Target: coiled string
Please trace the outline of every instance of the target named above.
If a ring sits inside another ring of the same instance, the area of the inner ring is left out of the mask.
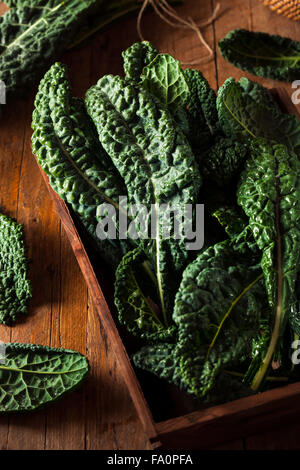
[[[179,16],[175,9],[165,0],[141,0],[143,3],[138,16],[137,23],[137,30],[141,41],[145,41],[142,31],[142,19],[146,8],[151,5],[156,13],[161,19],[172,27],[182,29],[186,29],[194,31],[202,44],[204,45],[208,52],[208,55],[198,60],[185,63],[181,63],[184,65],[198,65],[209,62],[213,59],[214,53],[212,49],[206,41],[202,33],[201,29],[212,24],[215,19],[216,19],[220,9],[220,3],[217,4],[211,16],[197,25],[192,18],[189,17],[185,19]]]

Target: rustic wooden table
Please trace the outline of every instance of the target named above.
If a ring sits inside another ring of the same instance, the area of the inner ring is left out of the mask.
[[[0,449],[150,449],[137,417],[108,340],[94,311],[86,286],[58,217],[54,212],[51,200],[31,151],[30,142],[31,131],[30,126],[34,93],[8,105],[1,120],[0,137],[0,205],[3,212],[18,219],[25,227],[31,265],[30,273],[34,289],[29,316],[14,328],[0,327],[0,340],[5,341],[34,343],[75,349],[87,355],[91,364],[91,377],[82,390],[75,393],[56,405],[35,414],[0,418]],[[138,39],[135,19],[131,17],[124,20],[95,36],[89,44],[75,51],[66,53],[60,60],[68,64],[75,94],[83,96],[85,90],[105,73],[119,74],[122,68],[121,51]],[[229,30],[240,27],[277,34],[300,40],[300,25],[273,13],[258,0],[220,0],[221,11],[216,21],[204,31],[208,43],[215,49],[217,43]],[[148,13],[143,20],[144,35],[164,52],[168,52],[184,62],[194,60],[207,53],[193,33],[185,30],[172,29],[152,13]],[[256,436],[227,445],[226,449],[300,449],[300,425],[294,428],[274,430],[266,434]],[[229,76],[239,77],[246,75],[223,60],[217,51],[214,60],[201,66],[201,70],[215,89]],[[185,6],[177,8],[181,14],[201,20],[211,15],[218,0],[185,0]],[[277,81],[256,79],[269,87],[279,86]],[[291,95],[292,91],[291,85],[283,84]]]

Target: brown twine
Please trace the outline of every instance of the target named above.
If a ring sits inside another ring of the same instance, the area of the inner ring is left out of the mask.
[[[198,24],[190,17],[186,19],[179,16],[175,9],[165,0],[139,0],[144,2],[143,3],[138,16],[137,23],[137,30],[141,41],[145,40],[143,36],[141,24],[144,13],[147,6],[151,5],[158,16],[165,22],[174,28],[185,29],[191,30],[195,32],[200,41],[206,48],[209,54],[201,59],[196,61],[191,61],[187,63],[183,63],[183,65],[199,65],[211,61],[214,55],[214,52],[204,38],[201,28],[211,25],[216,18],[220,8],[220,3],[217,4],[213,12],[212,16]]]

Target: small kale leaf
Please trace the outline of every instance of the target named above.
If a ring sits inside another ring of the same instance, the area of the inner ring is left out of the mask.
[[[115,303],[119,313],[119,319],[121,323],[125,325],[130,332],[136,336],[149,342],[168,341],[174,336],[175,326],[167,327],[161,318],[158,306],[154,301],[156,294],[156,280],[149,266],[147,266],[147,258],[144,252],[139,247],[125,255],[116,272],[115,289]],[[150,272],[150,276],[144,276]]]
[[[7,325],[13,324],[17,319],[20,314],[26,314],[28,302],[32,296],[31,284],[27,277],[27,266],[28,262],[26,256],[26,251],[23,226],[10,218],[0,214],[0,323]]]
[[[84,103],[80,100],[72,97],[65,66],[56,63],[48,71],[40,84],[38,93],[35,100],[35,108],[33,114],[32,127],[34,131],[32,138],[32,147],[39,163],[44,171],[49,177],[49,181],[52,187],[62,199],[69,203],[94,241],[95,246],[106,260],[117,267],[123,255],[129,249],[124,241],[106,239],[101,241],[96,234],[97,225],[101,218],[97,216],[97,207],[103,203],[110,203],[118,208],[118,197],[126,195],[126,189],[116,169],[111,165],[111,161],[98,140],[96,130],[85,109]]]
[[[283,113],[275,103],[270,104],[271,95],[267,95],[267,91],[255,86],[255,92],[248,93],[249,87],[248,81],[243,80],[237,82],[232,78],[228,78],[218,91],[217,106],[220,124],[223,131],[227,137],[243,140],[255,139],[259,137],[263,137],[267,140],[274,140],[287,146],[289,150],[294,152],[300,155],[300,123],[297,117],[292,115]],[[258,97],[263,93],[265,97],[263,101]]]
[[[144,67],[148,66],[155,58],[160,52],[148,41],[144,41],[135,43],[122,53],[124,63],[123,65],[126,78],[133,81],[140,82]]]
[[[15,412],[34,411],[50,404],[58,400],[68,393],[78,388],[86,378],[89,372],[89,365],[87,359],[79,353],[65,349],[59,349],[29,344],[7,343],[5,346],[5,362],[0,364],[0,414]]]
[[[271,35],[261,32],[254,32],[243,29],[236,29],[228,33],[226,37],[219,42],[219,48],[223,57],[237,67],[241,69],[262,77],[267,77],[282,81],[291,82],[299,78],[300,68],[300,42],[291,40],[291,39],[277,35]]]

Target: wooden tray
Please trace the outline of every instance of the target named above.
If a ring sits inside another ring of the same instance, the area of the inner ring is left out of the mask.
[[[169,449],[205,449],[240,438],[244,438],[275,427],[287,425],[299,419],[296,413],[300,413],[300,382],[220,405],[182,414],[179,409],[171,412],[175,417],[163,420],[157,419],[158,412],[154,409],[152,402],[150,407],[151,396],[162,381],[152,376],[144,378],[143,373],[138,377],[132,366],[125,346],[130,349],[129,344],[126,340],[126,334],[120,335],[122,328],[118,326],[113,306],[109,308],[98,279],[104,276],[95,273],[102,270],[93,257],[91,249],[80,234],[80,228],[74,216],[64,201],[52,190],[44,173],[42,172],[57,212],[61,220],[91,294],[97,312],[105,330],[111,341],[112,347],[120,366],[134,404],[145,431],[153,447],[161,447]],[[285,112],[300,116],[293,104],[290,97],[284,89],[279,88],[271,91]],[[164,406],[169,401],[168,394],[170,392],[170,400],[178,404],[180,400],[186,400],[183,394],[179,391],[174,401],[174,388],[162,384],[164,394],[162,400]],[[141,383],[147,384],[144,391],[147,396],[147,401],[142,390]],[[189,402],[184,408],[189,410]]]

